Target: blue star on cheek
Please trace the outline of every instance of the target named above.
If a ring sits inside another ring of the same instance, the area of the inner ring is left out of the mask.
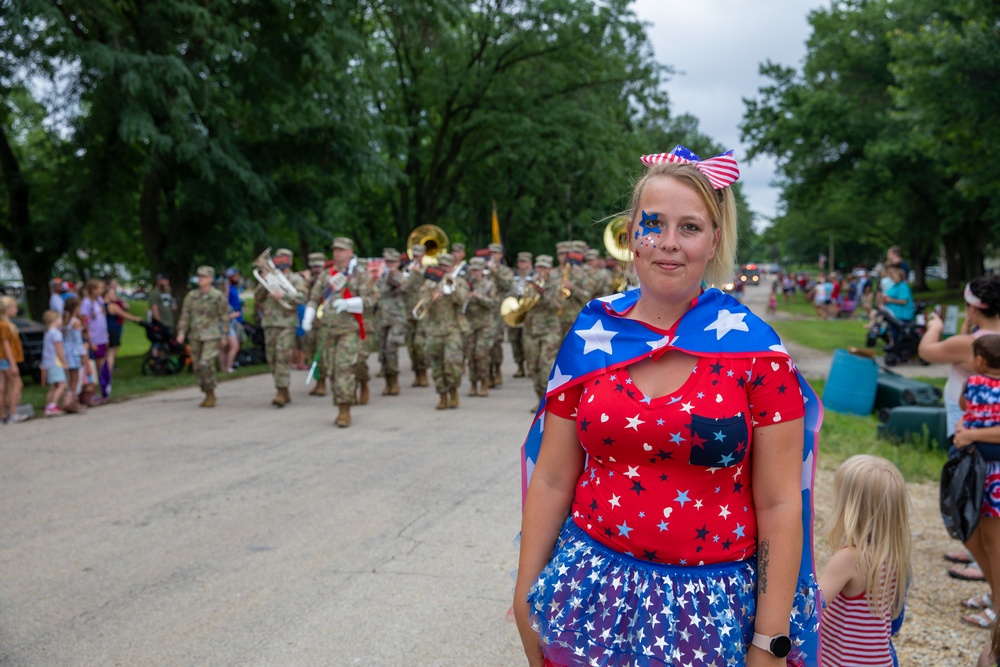
[[[647,226],[647,223],[654,223],[658,222],[658,215],[654,213],[651,215],[642,210],[639,228],[636,232],[636,238],[639,238],[640,230],[643,237],[651,233],[661,234],[662,230],[660,226]]]

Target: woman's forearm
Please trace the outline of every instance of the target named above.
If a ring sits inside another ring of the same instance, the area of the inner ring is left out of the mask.
[[[790,615],[796,589],[803,541],[801,511],[801,502],[786,502],[757,512],[758,548],[757,552],[758,568],[757,613],[755,624],[756,631],[766,635],[788,634],[789,630]]]

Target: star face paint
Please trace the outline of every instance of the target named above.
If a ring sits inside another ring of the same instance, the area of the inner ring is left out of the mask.
[[[643,250],[647,250],[656,248],[659,237],[662,232],[662,227],[659,221],[659,217],[656,213],[648,214],[645,210],[641,210],[641,220],[637,225],[634,234],[635,241],[633,251],[637,255],[641,254]]]

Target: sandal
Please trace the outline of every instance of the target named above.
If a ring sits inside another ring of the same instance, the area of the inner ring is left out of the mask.
[[[967,608],[979,610],[992,609],[992,602],[990,594],[988,593],[980,596],[975,596],[965,600],[961,604]]]
[[[948,570],[949,576],[957,579],[969,581],[984,581],[985,579],[981,569],[977,566],[964,566],[960,567],[953,567]]]
[[[961,564],[968,564],[972,562],[972,558],[966,549],[943,554],[943,558],[949,562]]]
[[[980,614],[966,614],[961,617],[962,622],[972,626],[984,629],[988,629],[991,628],[996,619],[996,613],[991,610],[993,609],[986,609]]]

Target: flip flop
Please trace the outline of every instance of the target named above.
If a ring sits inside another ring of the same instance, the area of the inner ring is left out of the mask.
[[[988,593],[980,596],[975,596],[962,601],[962,605],[971,609],[983,610],[992,608],[992,602],[990,594]]]
[[[989,609],[980,614],[966,614],[961,617],[961,621],[971,626],[986,629],[990,629],[995,621],[996,619],[996,613]]]
[[[972,559],[967,550],[964,549],[953,552],[943,554],[945,560],[953,563],[964,564],[968,564],[972,562]]]
[[[984,581],[985,579],[981,569],[977,567],[965,566],[967,567],[954,567],[949,569],[948,573],[950,577],[962,580],[971,581]]]

